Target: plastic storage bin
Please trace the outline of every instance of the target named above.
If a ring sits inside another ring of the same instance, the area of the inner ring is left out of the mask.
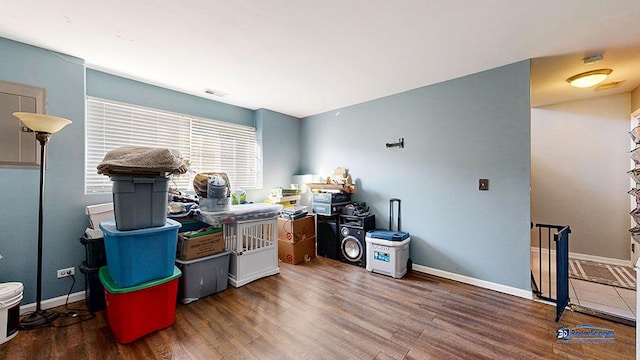
[[[212,294],[223,291],[227,288],[228,280],[229,260],[230,252],[227,251],[213,255],[188,261],[176,260],[176,266],[180,269],[183,274],[179,282],[178,297],[182,303],[186,304]]]
[[[113,193],[113,197],[115,220],[118,230],[131,230],[152,227],[163,226],[167,219],[168,193],[168,179],[161,177],[154,177],[150,178],[125,176],[112,176],[113,185],[112,189]]]
[[[367,261],[366,266],[367,271],[373,272],[397,278],[402,278],[407,272],[409,260],[409,244],[411,239],[408,233],[404,232],[396,232],[385,230],[374,230],[367,233],[365,240],[367,249],[366,250]]]
[[[194,220],[185,222],[178,219],[172,219],[181,223],[181,227],[179,231],[180,232],[195,231],[203,228],[207,228],[211,226],[210,225],[200,221]]]
[[[351,194],[347,193],[312,193],[312,199],[313,203],[335,204],[339,203],[350,202],[351,200]]]
[[[124,288],[115,283],[109,274],[108,267],[102,267],[99,271],[99,278],[105,290],[107,321],[117,340],[121,343],[128,343],[148,334],[172,325],[175,317],[176,300],[178,284],[178,279],[181,275],[180,270],[174,266],[172,274],[167,277],[143,283],[136,286]]]
[[[335,203],[331,204],[317,203],[314,202],[312,205],[312,211],[319,215],[329,216],[342,213],[342,209],[351,202]]]
[[[104,288],[99,278],[99,273],[100,267],[89,267],[86,262],[82,262],[79,266],[79,271],[85,275],[85,301],[89,311],[94,312],[100,311],[105,309],[105,301]]]
[[[10,282],[0,284],[0,345],[12,339],[18,334],[19,328],[20,304],[23,297],[23,284],[19,282]]]
[[[85,246],[86,262],[86,266],[90,268],[98,268],[102,266],[107,265],[106,257],[106,253],[104,243],[104,238],[99,238],[93,239],[87,238],[83,236],[79,238],[80,243]]]
[[[102,222],[100,228],[103,232],[109,272],[116,284],[121,287],[128,287],[137,285],[150,280],[166,277],[172,275],[175,260],[178,230],[181,224],[169,218],[164,226],[128,231],[119,231],[114,222]]]

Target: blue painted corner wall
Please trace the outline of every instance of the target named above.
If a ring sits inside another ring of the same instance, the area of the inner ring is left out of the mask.
[[[0,80],[47,88],[47,110],[49,114],[68,118],[75,122],[53,136],[49,146],[49,168],[46,174],[46,186],[43,263],[43,300],[64,295],[70,290],[71,278],[57,279],[55,270],[79,265],[85,258],[84,248],[78,240],[89,224],[84,212],[84,206],[112,201],[112,194],[84,194],[85,110],[86,95],[249,126],[257,126],[260,144],[265,144],[262,161],[266,170],[263,182],[264,189],[288,185],[292,174],[297,172],[300,157],[296,155],[299,145],[300,121],[296,118],[264,109],[256,111],[213,101],[86,68],[83,60],[6,39],[0,37]],[[0,199],[5,206],[0,207],[0,254],[4,256],[0,261],[0,282],[19,281],[25,285],[23,304],[35,302],[39,171],[34,170],[0,168],[0,185],[4,190]],[[256,202],[263,201],[267,190],[255,190],[248,193],[248,200]],[[78,280],[73,292],[84,290],[84,281],[77,271]]]
[[[353,200],[367,202],[374,214],[378,228],[388,228],[389,199],[393,197],[402,199],[402,229],[411,233],[410,256],[415,264],[525,290],[530,289],[529,238],[530,212],[530,127],[529,60],[391,96],[302,119],[302,173],[313,173],[328,176],[339,166],[349,169],[359,189]],[[478,191],[479,178],[489,179],[489,191]],[[404,138],[405,148],[386,148],[385,144],[397,142],[399,138]]]
[[[261,146],[264,165],[263,166],[263,176],[264,186],[259,190],[249,191],[248,196],[253,199],[267,199],[269,193],[269,189],[281,187],[288,187],[291,183],[292,175],[298,172],[301,157],[299,149],[301,144],[300,131],[300,119],[287,115],[264,109],[260,109],[255,111],[256,124],[261,141],[259,146]]]

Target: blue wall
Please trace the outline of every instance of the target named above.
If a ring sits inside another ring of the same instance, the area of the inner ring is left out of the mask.
[[[281,187],[288,187],[291,183],[292,175],[297,173],[301,157],[299,149],[301,144],[300,133],[300,119],[265,109],[260,109],[256,111],[256,124],[261,136],[262,141],[260,145],[262,147],[263,161],[263,179],[264,183],[263,190],[259,190],[248,192],[248,197],[256,201],[260,201],[268,197],[269,189]]]
[[[49,147],[49,166],[46,183],[43,289],[43,299],[66,295],[72,280],[56,278],[54,270],[78,265],[85,259],[84,249],[77,239],[89,224],[83,210],[86,205],[112,201],[111,194],[84,194],[84,169],[85,99],[87,95],[197,116],[257,127],[260,142],[267,146],[262,157],[265,169],[264,189],[289,185],[291,175],[298,170],[299,157],[297,153],[300,128],[299,119],[267,110],[254,111],[185,94],[85,68],[83,60],[5,39],[0,37],[0,79],[47,88],[47,110],[49,114],[70,118],[74,123],[52,137]],[[0,169],[0,185],[4,190],[0,198],[4,206],[0,207],[0,252],[5,258],[0,261],[0,282],[19,281],[25,284],[23,304],[35,302],[38,204],[38,188],[39,174],[37,170]],[[267,190],[257,190],[249,193],[249,201],[263,201]],[[79,280],[73,291],[83,290],[82,274],[78,274]]]
[[[396,197],[402,200],[402,230],[411,232],[410,256],[415,264],[429,267],[521,289],[530,289],[529,248],[530,198],[530,128],[529,61],[523,61],[511,65],[302,119],[302,173],[315,173],[326,176],[339,166],[349,169],[359,188],[354,200],[367,202],[376,217],[377,227],[388,228],[389,198]],[[385,143],[398,141],[402,136],[405,141],[405,149],[386,148]],[[478,191],[479,178],[490,178],[490,191]]]
[[[88,223],[83,212],[85,201],[83,183],[84,154],[85,70],[84,61],[49,51],[0,38],[0,80],[47,88],[47,113],[69,119],[74,122],[58,133],[54,134],[48,146],[48,168],[46,178],[43,248],[43,299],[66,294],[71,284],[71,278],[57,280],[55,273],[56,269],[79,265],[84,255],[84,250],[78,240]],[[20,280],[25,286],[23,303],[35,302],[39,171],[22,169],[0,169],[0,204],[0,252],[5,258],[0,261],[0,282]],[[82,290],[84,281],[75,287],[75,291]]]
[[[254,111],[248,109],[226,104],[147,84],[87,68],[87,95],[132,104],[184,114],[249,126],[254,126]]]

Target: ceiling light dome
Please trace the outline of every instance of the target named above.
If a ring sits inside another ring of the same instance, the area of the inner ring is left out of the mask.
[[[598,69],[578,74],[571,77],[566,80],[570,84],[575,87],[584,88],[590,87],[600,83],[606,79],[606,77],[613,71],[610,69]]]

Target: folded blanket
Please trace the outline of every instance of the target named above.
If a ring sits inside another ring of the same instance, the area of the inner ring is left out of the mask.
[[[127,174],[149,174],[149,175],[167,172],[173,174],[178,174],[185,173],[188,169],[188,163],[184,160],[179,152],[175,150],[164,148],[155,148],[135,146],[125,146],[113,150],[106,153],[102,161],[97,167],[98,173],[106,175]]]

